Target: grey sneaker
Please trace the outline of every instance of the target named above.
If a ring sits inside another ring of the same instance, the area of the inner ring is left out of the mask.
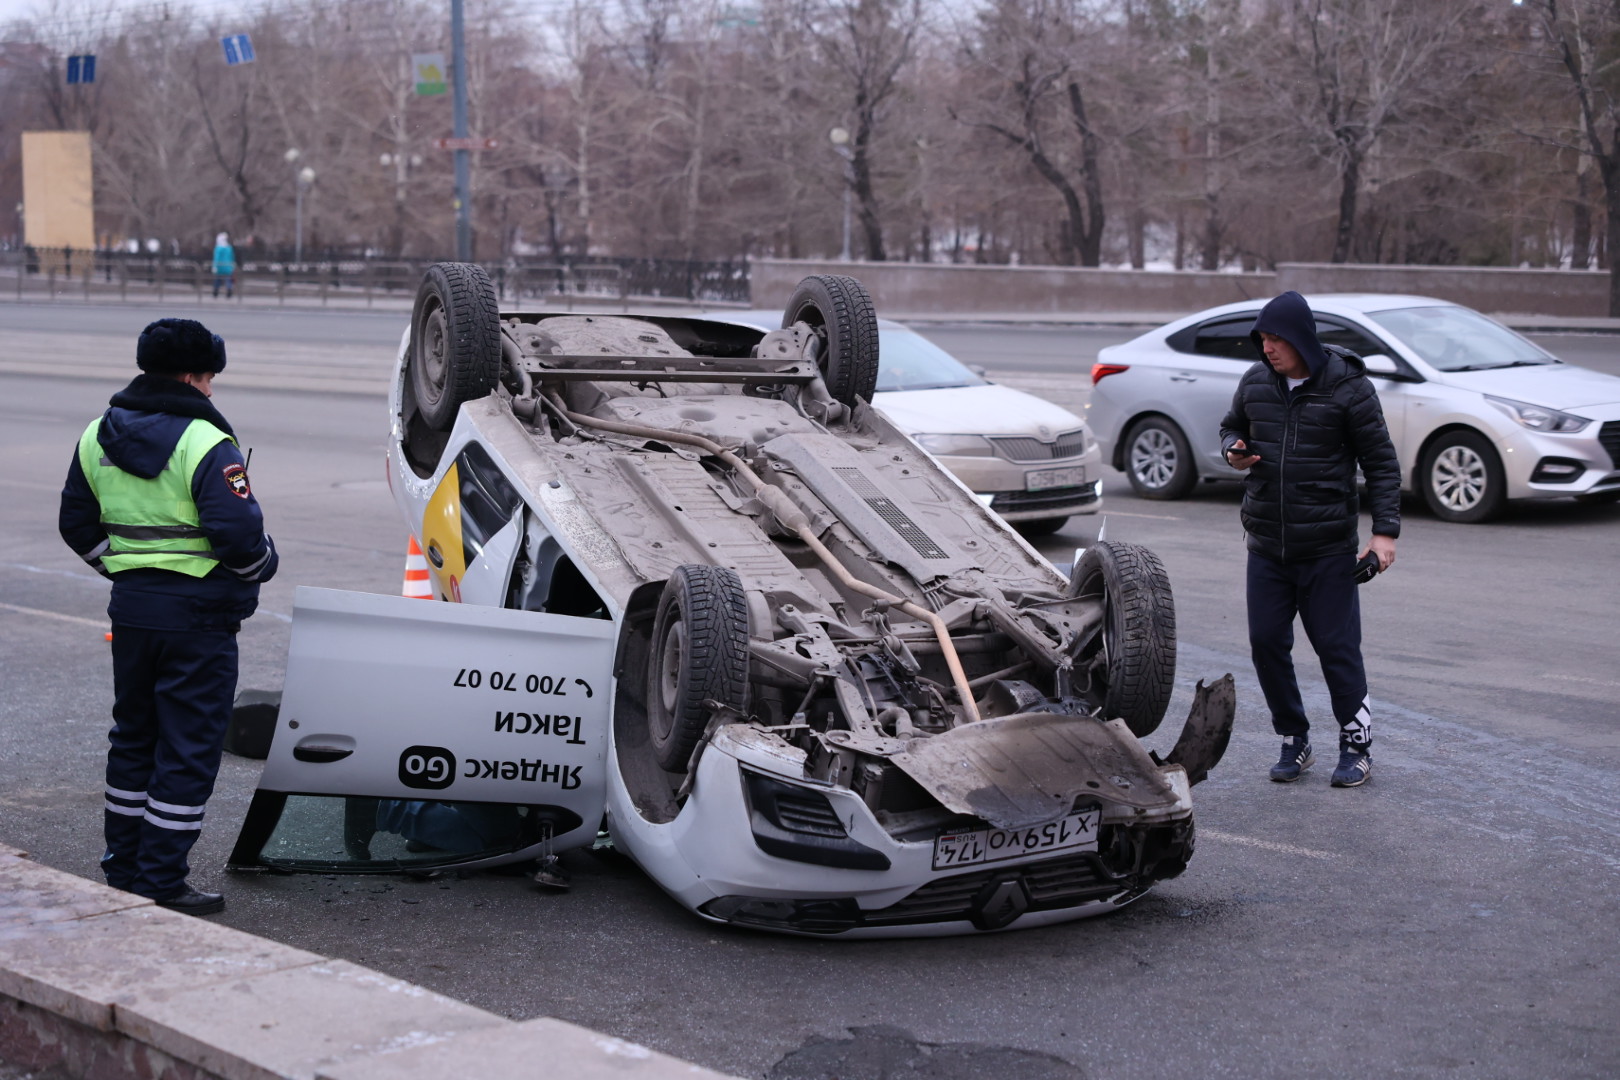
[[[1307,736],[1287,736],[1283,741],[1279,762],[1270,769],[1270,779],[1275,782],[1287,783],[1295,781],[1314,764],[1314,757]]]
[[[1331,777],[1331,785],[1335,787],[1354,787],[1365,783],[1370,777],[1370,754],[1367,750],[1344,744],[1341,748],[1340,759]]]

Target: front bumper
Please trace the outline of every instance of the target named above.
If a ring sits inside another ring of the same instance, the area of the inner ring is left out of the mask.
[[[1094,442],[1086,453],[1072,458],[1017,462],[993,456],[938,456],[937,460],[981,499],[990,498],[990,508],[1009,522],[1016,522],[1097,513],[1101,507],[1102,454]],[[1073,482],[1051,487],[1042,486],[1042,478],[1056,470],[1079,470],[1069,477]]]
[[[1110,912],[1140,896],[1153,882],[1178,875],[1192,852],[1191,797],[1186,772],[1178,766],[1164,766],[1163,774],[1176,793],[1175,806],[1147,813],[1103,802],[1096,851],[1061,851],[970,867],[935,871],[933,838],[902,843],[883,828],[861,798],[850,790],[813,785],[783,771],[784,762],[721,729],[700,759],[691,797],[673,821],[656,825],[635,812],[617,775],[609,783],[609,819],[615,841],[679,902],[706,919],[796,934],[851,937],[937,936],[1039,926]],[[851,844],[877,857],[868,864],[887,869],[854,869],[847,858],[813,862],[767,854],[760,841],[758,821],[746,793],[745,770],[765,773],[825,798]]]
[[[1593,421],[1584,431],[1567,434],[1542,433],[1516,427],[1495,441],[1503,464],[1508,499],[1549,499],[1620,491],[1620,405],[1581,411],[1582,416],[1591,416]]]

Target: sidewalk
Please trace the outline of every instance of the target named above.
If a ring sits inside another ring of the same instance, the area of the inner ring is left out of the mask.
[[[336,961],[200,919],[158,908],[149,900],[39,865],[20,850],[0,845],[0,1063],[108,1080],[436,1080],[446,1077],[476,1077],[482,1080],[727,1080],[719,1073],[549,1017],[516,1022],[346,961]]]

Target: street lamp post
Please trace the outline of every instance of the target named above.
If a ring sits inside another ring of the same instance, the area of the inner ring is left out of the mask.
[[[303,204],[305,193],[312,185],[316,177],[316,172],[312,167],[305,165],[295,173],[295,264],[302,266],[303,228]],[[289,148],[283,158],[290,164],[296,165],[301,157],[301,151],[296,148]]]
[[[851,262],[851,228],[853,173],[853,156],[847,145],[850,139],[850,133],[844,127],[833,127],[828,134],[833,150],[843,159],[843,201],[841,262]]]

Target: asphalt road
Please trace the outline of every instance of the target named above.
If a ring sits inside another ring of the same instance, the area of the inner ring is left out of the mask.
[[[713,928],[694,919],[624,860],[570,853],[574,891],[546,896],[521,877],[438,878],[228,877],[220,870],[255,785],[258,763],[228,757],[194,861],[193,881],[229,891],[228,925],[383,970],[511,1017],[558,1016],[746,1077],[1153,1078],[1168,1076],[1610,1077],[1620,1071],[1620,941],[1620,676],[1613,665],[1620,507],[1541,504],[1487,526],[1446,526],[1410,505],[1397,566],[1363,590],[1375,723],[1375,780],[1360,790],[1330,790],[1327,761],[1297,786],[1265,781],[1276,748],[1245,655],[1236,489],[1212,485],[1179,504],[1143,503],[1113,474],[1105,482],[1107,537],[1153,546],[1171,573],[1180,621],[1178,692],[1157,748],[1172,742],[1196,679],[1237,674],[1239,725],[1225,762],[1196,793],[1201,845],[1188,872],[1117,915],[1059,927],[967,939],[849,943],[790,939]],[[0,445],[5,451],[0,567],[0,838],[61,869],[94,878],[111,667],[103,639],[106,586],[61,545],[54,528],[56,498],[75,437],[130,372],[131,343],[148,310],[77,308],[71,320],[0,304]],[[205,312],[232,343],[232,365],[216,385],[216,401],[254,451],[253,478],[284,560],[242,636],[243,687],[278,687],[296,584],[392,593],[399,589],[405,535],[382,478],[383,377],[401,318]],[[1073,331],[962,328],[938,331],[967,361],[989,363],[973,341],[992,341],[1000,355],[1060,358]],[[1027,367],[1004,377],[1079,404],[1084,380]],[[1096,536],[1099,519],[1078,519],[1042,547],[1056,560]],[[1309,706],[1326,718],[1326,693],[1303,641],[1299,660]]]

